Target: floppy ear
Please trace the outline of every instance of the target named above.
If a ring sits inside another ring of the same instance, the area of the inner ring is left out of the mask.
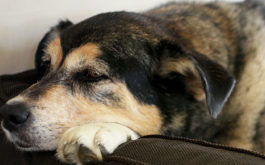
[[[47,46],[49,43],[50,42],[60,34],[60,32],[72,25],[72,24],[73,23],[68,20],[63,20],[65,21],[60,21],[57,25],[51,28],[50,31],[47,32],[41,40],[37,48],[37,50],[35,54],[35,66],[38,71],[39,71],[43,76],[49,67],[50,63],[50,56],[45,53],[45,50]]]
[[[188,51],[185,50],[180,46],[166,42],[160,45],[160,58],[160,65],[158,71],[158,75],[165,77],[172,73],[176,73],[182,75],[183,82],[187,91],[191,92],[193,96],[196,100],[203,100],[206,96],[206,102],[211,115],[216,118],[225,103],[230,95],[235,85],[235,79],[224,67],[205,56],[196,52]]]

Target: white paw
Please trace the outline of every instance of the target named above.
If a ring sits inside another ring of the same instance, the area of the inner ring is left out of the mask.
[[[80,126],[74,127],[66,131],[62,136],[58,143],[57,152],[57,157],[62,161],[66,163],[72,163],[81,165],[88,162],[95,161],[100,161],[104,158],[101,155],[110,154],[121,144],[130,140],[134,140],[139,137],[136,133],[127,127],[119,124],[113,123],[90,123]]]

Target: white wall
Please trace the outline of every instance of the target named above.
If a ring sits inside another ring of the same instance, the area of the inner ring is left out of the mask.
[[[143,11],[169,1],[167,0],[0,0],[0,74],[15,73],[34,67],[34,61],[33,57],[38,43],[44,34],[48,31],[50,27],[54,25],[61,19],[68,18],[75,23],[93,15],[103,12],[120,10],[135,11]]]

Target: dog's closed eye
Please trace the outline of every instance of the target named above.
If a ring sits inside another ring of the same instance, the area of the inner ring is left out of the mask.
[[[108,79],[108,76],[105,75],[95,71],[91,71],[91,70],[86,69],[81,71],[80,71],[74,74],[74,78],[76,81],[85,82],[91,83],[96,82],[98,82],[105,79]]]

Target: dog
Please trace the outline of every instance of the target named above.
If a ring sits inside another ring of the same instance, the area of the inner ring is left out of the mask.
[[[265,17],[265,7],[263,1],[247,1],[240,3],[224,3],[220,2],[210,3],[169,3],[142,13],[135,13],[123,11],[99,14],[76,24],[66,20],[51,28],[42,39],[36,53],[36,66],[43,76],[41,80],[9,101],[1,108],[0,113],[3,118],[1,125],[7,137],[17,148],[26,151],[53,150],[57,149],[57,155],[63,162],[80,164],[96,160],[103,160],[102,155],[112,153],[117,146],[129,140],[133,140],[145,135],[158,134],[195,138],[265,153]]]

